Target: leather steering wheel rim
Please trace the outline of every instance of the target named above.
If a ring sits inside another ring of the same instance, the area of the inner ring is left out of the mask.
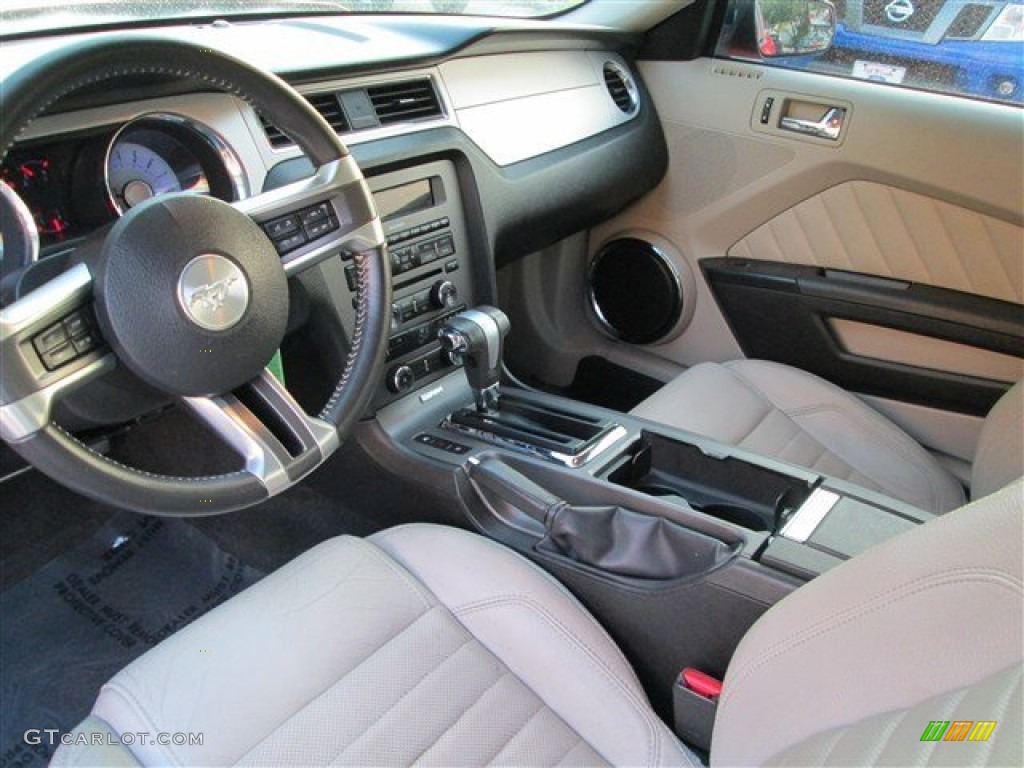
[[[6,360],[0,375],[0,435],[18,453],[39,470],[79,493],[112,505],[164,516],[199,516],[226,512],[254,505],[295,484],[332,454],[368,404],[382,369],[390,318],[391,290],[383,232],[368,187],[343,142],[318,113],[283,80],[226,54],[174,40],[127,35],[68,45],[33,61],[7,78],[0,108],[0,161],[27,126],[57,100],[78,89],[130,75],[172,76],[238,96],[255,107],[301,147],[317,170],[313,178],[235,205],[257,225],[283,212],[303,210],[326,199],[336,216],[337,232],[326,245],[312,251],[302,268],[345,254],[354,260],[357,272],[356,320],[344,369],[332,396],[318,417],[307,417],[267,372],[250,382],[265,404],[284,413],[283,423],[298,434],[298,449],[283,450],[284,443],[229,394],[213,392],[209,397],[181,397],[247,460],[242,471],[198,478],[155,474],[128,467],[90,449],[48,418],[57,393],[63,394],[90,379],[83,371],[98,375],[112,364],[109,355],[52,383],[31,357],[31,337],[62,312],[61,306],[103,299],[93,295],[92,275],[81,273],[82,264],[0,311],[0,352]],[[53,307],[41,308],[39,294],[48,290],[46,298],[59,300]],[[27,370],[20,380],[15,372]]]

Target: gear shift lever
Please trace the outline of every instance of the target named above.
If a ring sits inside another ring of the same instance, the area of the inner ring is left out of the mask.
[[[439,329],[438,334],[442,347],[453,356],[453,360],[462,359],[468,382],[473,392],[477,411],[483,413],[497,409],[499,397],[499,382],[501,371],[503,341],[510,328],[509,317],[499,309],[488,306],[482,306],[458,314],[445,321]]]

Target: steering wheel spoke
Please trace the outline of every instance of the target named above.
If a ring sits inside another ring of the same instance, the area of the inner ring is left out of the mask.
[[[382,225],[372,207],[372,197],[351,154],[318,167],[313,176],[235,203],[235,207],[258,223],[271,239],[281,256],[286,275],[291,276],[339,254],[355,254],[381,247],[385,241]]]
[[[54,404],[63,396],[113,369],[116,361],[103,342],[89,307],[92,296],[92,278],[85,264],[79,264],[39,287],[0,311],[0,357],[3,361],[4,372],[0,385],[0,437],[11,443],[18,443],[36,434],[49,423]]]
[[[340,441],[337,429],[326,421],[309,416],[271,372],[265,369],[256,379],[232,393],[213,397],[185,397],[183,401],[193,414],[245,460],[245,470],[261,482],[271,496],[288,488],[315,468],[338,447]]]

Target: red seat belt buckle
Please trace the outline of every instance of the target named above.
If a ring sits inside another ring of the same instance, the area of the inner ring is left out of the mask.
[[[684,687],[703,697],[714,700],[718,698],[721,694],[722,688],[722,682],[701,671],[694,668],[684,668],[680,674],[680,684]]]

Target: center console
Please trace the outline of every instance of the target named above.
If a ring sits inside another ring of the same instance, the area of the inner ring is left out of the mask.
[[[463,522],[530,557],[568,586],[622,645],[661,715],[671,717],[672,682],[682,667],[693,667],[722,676],[740,638],[766,609],[793,590],[861,551],[931,518],[931,514],[843,481],[658,424],[540,392],[508,387],[483,395],[491,380],[480,371],[481,361],[500,368],[479,335],[461,321],[473,311],[449,317],[444,314],[438,327],[449,363],[466,365],[470,378],[461,370],[447,370],[434,382],[382,407],[364,444],[385,464],[460,500]],[[445,339],[461,329],[478,341]]]

